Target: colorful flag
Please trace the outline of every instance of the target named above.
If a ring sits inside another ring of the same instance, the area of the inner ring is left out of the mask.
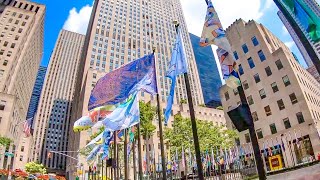
[[[289,12],[292,17],[293,14],[293,18],[298,20],[300,25],[301,25],[308,34],[312,41],[316,43],[320,41],[320,17],[313,12],[303,0],[282,0],[278,1],[282,4],[279,4],[284,7]]]
[[[169,94],[167,102],[167,106],[165,110],[165,125],[167,125],[169,118],[170,117],[175,94],[174,92],[176,83],[176,79],[178,75],[182,74],[187,72],[187,66],[184,48],[183,46],[183,42],[181,38],[180,31],[179,31],[177,35],[176,42],[173,50],[172,53],[169,70],[168,71],[166,77],[170,78],[172,82],[170,90],[170,94]]]
[[[96,145],[87,157],[86,160],[88,164],[92,165],[96,159],[96,158],[102,147],[102,145],[97,145],[97,147]]]
[[[31,130],[33,119],[33,117],[30,118],[24,121],[23,128],[23,132],[27,138],[28,137],[31,136]]]
[[[109,105],[115,105],[119,103],[123,102],[131,95],[141,90],[145,92],[149,93],[153,95],[157,94],[156,76],[155,67],[155,61],[154,54],[150,54],[152,55],[147,55],[142,58],[136,60],[122,67],[107,74],[98,81],[94,89],[92,90],[91,95],[89,100],[88,109],[91,110],[98,107]]]
[[[236,66],[235,60],[231,54],[232,54],[230,43],[226,37],[226,33],[223,29],[217,13],[216,12],[211,1],[212,0],[207,0],[207,12],[203,29],[200,41],[200,46],[206,46],[214,44],[214,45],[218,46],[217,53],[218,57],[220,61],[223,77],[226,81],[226,83],[229,87],[234,88],[238,87],[240,84],[240,82],[238,74],[235,70],[235,64]]]
[[[215,158],[214,153],[212,147],[211,149],[211,160],[213,170],[215,166]]]
[[[74,123],[73,130],[75,132],[79,132],[87,130],[93,126],[94,126],[95,123],[93,122],[92,121],[90,117],[88,116],[84,116],[82,117]]]
[[[103,133],[103,145],[102,150],[103,150],[101,159],[103,160],[108,159],[109,155],[109,146],[113,136],[113,132],[112,132],[105,130]]]

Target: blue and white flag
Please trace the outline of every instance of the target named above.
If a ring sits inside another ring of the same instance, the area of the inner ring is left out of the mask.
[[[174,92],[176,83],[176,79],[178,75],[182,74],[187,72],[188,66],[187,68],[187,63],[184,49],[182,40],[180,34],[180,30],[177,35],[176,43],[172,52],[172,55],[169,69],[166,76],[172,80],[172,82],[170,90],[170,94],[168,97],[167,101],[167,106],[165,112],[165,125],[167,125],[171,112],[173,103],[174,101]]]
[[[87,157],[86,160],[88,164],[92,165],[96,159],[97,156],[100,151],[101,151],[102,145],[97,145],[97,147],[96,145]]]
[[[138,98],[136,94],[133,95],[133,96],[129,98],[126,102],[120,105],[110,114],[103,120],[102,121],[107,131],[117,131],[129,128],[139,123],[140,118],[139,103]]]
[[[109,131],[105,130],[103,133],[103,144],[102,149],[103,151],[101,159],[103,160],[108,159],[109,155],[109,147],[111,140],[113,136],[113,133]]]
[[[108,105],[115,105],[119,103],[123,102],[131,95],[141,90],[142,91],[149,93],[153,95],[157,94],[156,76],[155,65],[155,61],[154,54],[150,54],[134,61],[122,67],[107,74],[98,81],[94,89],[92,90],[91,95],[89,100],[88,109],[91,110],[97,107]]]

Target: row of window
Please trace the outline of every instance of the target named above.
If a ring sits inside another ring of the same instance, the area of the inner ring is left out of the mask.
[[[298,112],[297,114],[296,112],[296,117],[299,124],[301,124],[305,122],[302,112]],[[285,129],[287,129],[291,128],[291,124],[289,118],[286,118],[282,120],[284,125]],[[273,123],[269,125],[270,130],[271,134],[276,134],[278,131],[276,126],[275,123]],[[263,134],[262,129],[260,128],[256,130],[257,135],[258,139],[262,139],[264,137]],[[250,138],[249,134],[245,134],[245,139],[248,144],[250,142]]]

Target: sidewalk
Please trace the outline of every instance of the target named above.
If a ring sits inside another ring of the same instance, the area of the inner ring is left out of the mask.
[[[307,167],[293,171],[288,172],[279,174],[273,175],[267,177],[268,180],[319,180],[320,178],[320,164],[316,164],[316,165],[308,167]]]

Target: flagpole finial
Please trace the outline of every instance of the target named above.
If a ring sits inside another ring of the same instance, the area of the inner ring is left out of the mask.
[[[156,46],[152,46],[152,50],[154,54],[157,48],[156,47]]]

